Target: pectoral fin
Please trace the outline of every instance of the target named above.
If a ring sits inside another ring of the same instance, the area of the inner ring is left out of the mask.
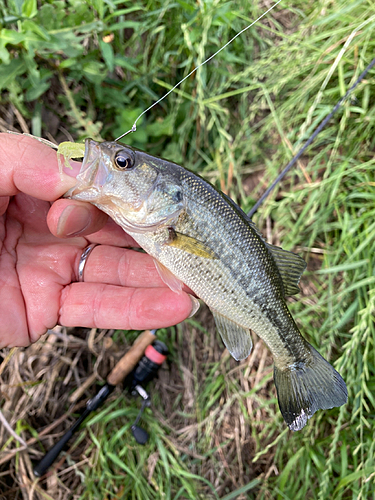
[[[215,321],[216,326],[227,349],[236,360],[242,360],[249,356],[252,349],[252,342],[250,330],[230,320],[226,317],[216,311],[212,311]]]
[[[169,228],[169,234],[170,238],[167,244],[176,248],[179,248],[189,253],[193,254],[209,259],[217,259],[216,254],[206,245],[202,242],[194,238],[175,231],[173,228]]]
[[[296,254],[282,249],[282,248],[266,243],[273,256],[279,270],[283,284],[285,296],[287,296],[299,293],[300,290],[298,286],[301,276],[306,267],[306,263],[303,258]]]
[[[173,291],[179,294],[182,290],[183,284],[169,269],[159,262],[154,258],[153,261],[154,259],[155,266],[161,278],[166,285]]]

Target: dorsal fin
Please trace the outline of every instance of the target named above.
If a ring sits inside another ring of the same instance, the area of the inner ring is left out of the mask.
[[[282,248],[266,243],[267,247],[271,252],[279,270],[282,279],[284,290],[284,295],[287,296],[299,293],[300,290],[298,286],[301,276],[306,267],[306,261],[298,255],[292,252],[284,250]]]

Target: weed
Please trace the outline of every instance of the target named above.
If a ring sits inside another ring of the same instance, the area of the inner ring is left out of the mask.
[[[225,354],[205,308],[198,319],[158,333],[171,349],[170,365],[163,370],[153,397],[154,413],[146,412],[144,424],[152,436],[144,449],[132,442],[128,429],[138,409],[126,396],[109,402],[81,432],[67,456],[67,467],[34,488],[26,453],[8,454],[20,445],[2,431],[3,454],[8,457],[0,477],[4,494],[15,490],[11,477],[34,491],[35,498],[64,498],[209,499],[219,498],[294,499],[374,499],[374,456],[375,370],[374,347],[375,274],[374,69],[254,218],[269,241],[302,254],[309,263],[302,280],[300,297],[290,299],[290,308],[304,336],[338,369],[348,385],[349,401],[343,408],[318,412],[300,433],[287,432],[278,411],[272,377],[272,361],[266,347],[258,340],[249,359],[237,364]],[[247,211],[373,57],[374,49],[374,13],[372,1],[285,1],[266,19],[239,38],[143,118],[136,133],[126,137],[126,142],[194,169],[229,194]],[[264,10],[265,2],[231,1],[85,1],[77,0],[50,2],[23,1],[0,2],[0,44],[1,130],[11,128],[59,140],[82,139],[89,135],[110,140],[127,130],[138,114]],[[76,332],[69,339],[58,337],[51,351],[47,340],[14,355],[3,370],[3,412],[23,439],[32,440],[35,454],[51,444],[44,440],[36,446],[36,432],[67,410],[66,387],[54,373],[67,378],[70,369],[64,361],[82,349],[81,378],[97,360]],[[40,371],[24,361],[38,352]],[[103,377],[113,354],[107,354],[100,369]],[[120,332],[112,334],[115,344],[122,344],[124,335]],[[54,398],[47,398],[47,387],[54,387]],[[50,364],[50,375],[38,375]],[[52,369],[61,357],[60,372]],[[59,432],[69,425],[61,422]]]

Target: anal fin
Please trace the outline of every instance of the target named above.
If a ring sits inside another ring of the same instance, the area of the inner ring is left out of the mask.
[[[252,350],[252,340],[250,330],[232,321],[217,311],[211,311],[214,317],[216,326],[226,347],[236,361],[247,358]]]

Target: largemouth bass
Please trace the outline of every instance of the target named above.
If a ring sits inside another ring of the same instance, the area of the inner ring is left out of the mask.
[[[302,337],[287,307],[285,297],[298,292],[299,279],[306,266],[305,261],[297,255],[267,243],[255,225],[233,201],[197,175],[178,165],[115,142],[98,143],[88,138],[86,145],[85,156],[76,186],[64,196],[92,203],[105,212],[129,234],[133,237],[142,248],[153,257],[161,277],[172,290],[179,292],[185,284],[208,305],[213,314],[217,328],[225,345],[236,360],[244,359],[250,354],[252,347],[250,330],[254,330],[265,342],[271,351],[274,359],[274,377],[280,410],[290,429],[296,431],[304,427],[308,419],[319,409],[328,409],[343,405],[347,400],[347,391],[345,383],[337,371]]]

